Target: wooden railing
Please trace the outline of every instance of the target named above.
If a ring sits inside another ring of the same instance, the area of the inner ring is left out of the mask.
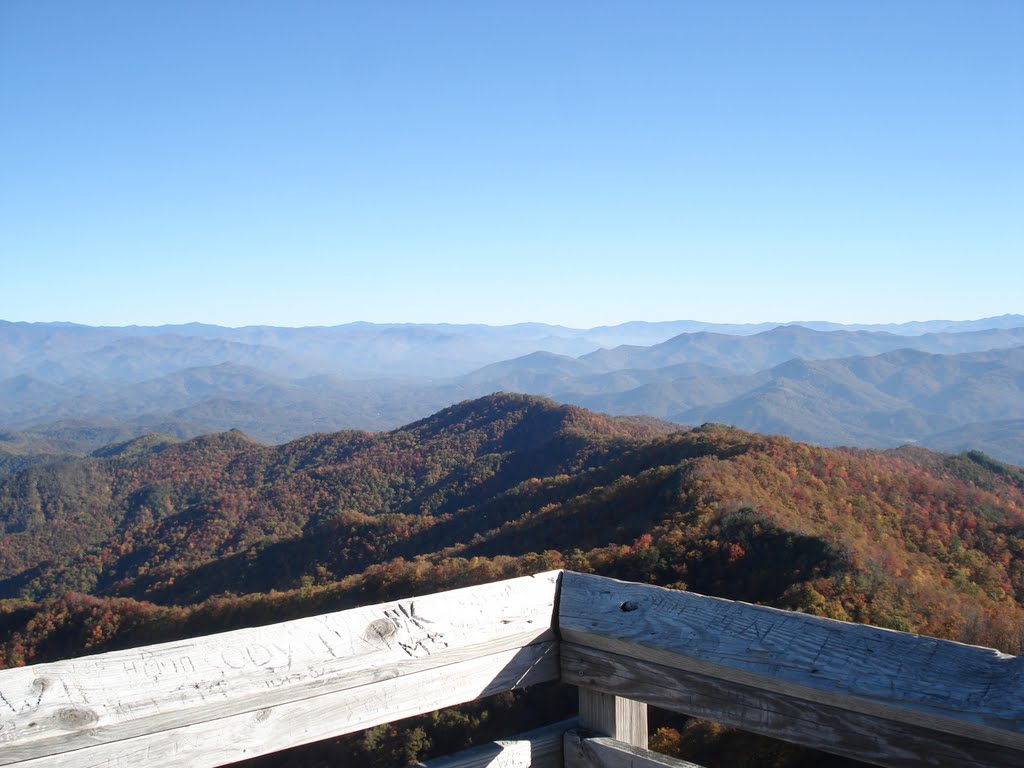
[[[880,765],[1024,766],[1024,660],[988,649],[578,573],[548,573],[261,627],[0,672],[0,765],[72,768],[221,765],[537,683],[559,679],[580,687],[579,719],[425,764],[431,768],[517,767],[680,766],[688,764],[647,751],[646,705],[650,704]]]

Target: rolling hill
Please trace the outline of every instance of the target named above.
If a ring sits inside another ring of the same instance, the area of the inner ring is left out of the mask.
[[[408,589],[433,572],[457,583],[536,568],[568,566],[633,579],[688,586],[698,591],[817,610],[829,615],[1008,646],[1024,642],[1024,473],[979,454],[949,456],[911,448],[892,453],[827,449],[713,425],[681,432],[651,420],[616,419],[525,395],[497,395],[465,402],[390,433],[345,432],[313,435],[278,447],[262,446],[236,431],[184,441],[150,436],[103,449],[91,457],[21,470],[0,482],[0,596],[47,601],[71,591],[103,600],[126,599],[185,606],[222,596],[310,588],[380,590],[379,578]]]

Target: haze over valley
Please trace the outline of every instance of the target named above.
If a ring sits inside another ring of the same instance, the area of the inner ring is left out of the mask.
[[[827,323],[724,325],[686,321],[578,329],[534,323],[500,326],[354,324],[317,328],[185,326],[99,328],[63,323],[0,323],[0,466],[11,469],[64,454],[84,454],[115,442],[155,432],[181,438],[236,428],[264,443],[279,443],[315,432],[394,429],[460,401],[502,391],[539,395],[615,415],[644,415],[686,426],[717,422],[821,444],[880,447],[916,444],[949,451],[979,449],[1010,463],[1024,464],[1024,316],[1010,315],[965,322],[931,321],[879,327]]]

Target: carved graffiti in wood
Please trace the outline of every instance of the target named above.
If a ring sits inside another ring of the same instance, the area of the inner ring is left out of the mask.
[[[436,650],[448,647],[443,633],[431,628],[433,621],[417,613],[415,602],[411,602],[407,605],[400,603],[383,611],[384,617],[371,622],[364,633],[364,638],[372,644],[385,646],[390,649],[399,648],[411,657],[417,658],[431,655]]]

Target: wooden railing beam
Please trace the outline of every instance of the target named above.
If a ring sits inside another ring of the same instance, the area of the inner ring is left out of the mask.
[[[655,587],[566,572],[558,601],[563,681],[638,700],[883,765],[947,764],[1024,765],[1024,657],[1012,657],[994,650]]]
[[[559,572],[549,573],[223,634],[0,672],[0,765],[62,766],[133,765],[212,766],[302,744],[558,677],[557,640],[551,626]]]
[[[588,755],[609,754],[592,765],[674,765],[646,752],[648,703],[880,765],[989,766],[1024,765],[1024,659],[977,647],[582,574],[550,573],[233,632],[0,672],[0,766],[83,768],[98,766],[215,766],[341,734],[559,677],[580,687],[580,733],[598,738]],[[513,740],[491,755],[461,756],[466,765],[515,765],[522,747]],[[432,762],[426,768],[464,768],[460,762]]]
[[[1021,753],[1013,749],[873,717],[703,675],[563,642],[561,649],[562,680],[599,688],[610,695],[627,693],[656,707],[698,717],[740,729],[869,763],[906,768],[924,765],[952,768],[991,768],[1024,765]]]

